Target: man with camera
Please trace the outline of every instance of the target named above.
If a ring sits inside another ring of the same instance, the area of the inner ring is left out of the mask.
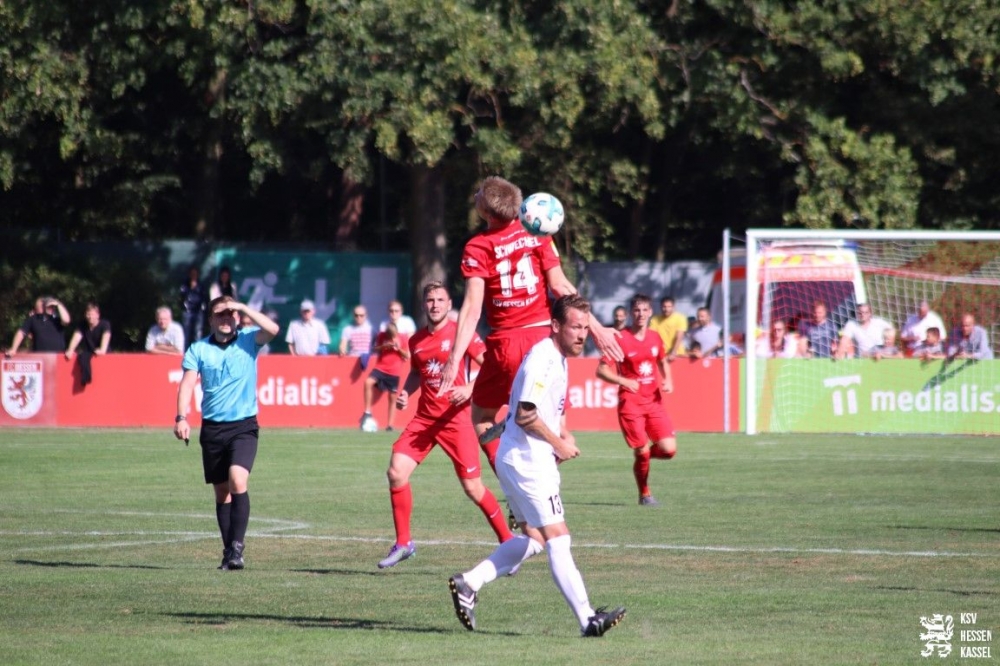
[[[64,329],[72,322],[69,313],[63,304],[58,300],[52,297],[39,297],[35,303],[34,310],[28,316],[15,334],[11,346],[7,352],[7,356],[13,356],[17,354],[26,337],[31,340],[31,351],[38,353],[63,353],[66,348]]]

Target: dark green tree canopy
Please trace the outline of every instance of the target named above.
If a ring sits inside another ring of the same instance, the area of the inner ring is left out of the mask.
[[[473,226],[469,195],[482,175],[502,172],[529,192],[544,189],[562,198],[570,213],[559,239],[565,254],[587,258],[709,256],[723,227],[994,228],[998,225],[998,64],[1000,5],[949,0],[932,3],[869,2],[613,1],[540,2],[449,0],[279,0],[200,3],[159,0],[123,7],[120,3],[0,2],[0,225],[18,230],[47,229],[64,239],[167,237],[317,242],[327,247],[400,248],[439,255],[429,264],[444,262]],[[418,247],[412,239],[424,230],[435,242]]]

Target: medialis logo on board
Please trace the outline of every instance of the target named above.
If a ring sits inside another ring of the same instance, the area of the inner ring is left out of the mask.
[[[988,413],[1000,411],[1000,402],[996,398],[996,392],[973,383],[957,383],[946,388],[941,385],[927,387],[914,391],[901,391],[874,389],[870,391],[870,412],[965,413]],[[859,395],[862,379],[860,375],[824,378],[823,384],[830,392],[834,417],[857,414],[863,405]]]
[[[272,376],[267,377],[264,381],[259,383],[257,393],[260,405],[275,406],[312,406],[325,407],[335,403],[335,390],[340,384],[339,378],[323,379],[313,376],[288,379],[282,376]]]
[[[571,408],[615,408],[618,403],[618,386],[609,385],[599,380],[586,380],[582,385],[576,384],[571,384],[568,389],[569,404]]]

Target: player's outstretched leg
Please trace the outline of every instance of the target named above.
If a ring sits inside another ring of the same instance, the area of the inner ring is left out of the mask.
[[[449,578],[449,585],[457,617],[469,631],[474,631],[476,627],[475,608],[478,598],[477,594],[465,581],[463,575],[459,574]]]
[[[589,618],[586,626],[581,632],[583,637],[598,637],[602,636],[609,630],[618,624],[624,617],[627,610],[623,607],[619,607],[609,611],[605,607],[595,609],[595,614]]]

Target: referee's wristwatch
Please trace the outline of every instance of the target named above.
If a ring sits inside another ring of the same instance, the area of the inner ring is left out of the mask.
[[[175,423],[178,423],[182,421],[186,420],[186,416],[182,415],[177,415],[175,418]]]

